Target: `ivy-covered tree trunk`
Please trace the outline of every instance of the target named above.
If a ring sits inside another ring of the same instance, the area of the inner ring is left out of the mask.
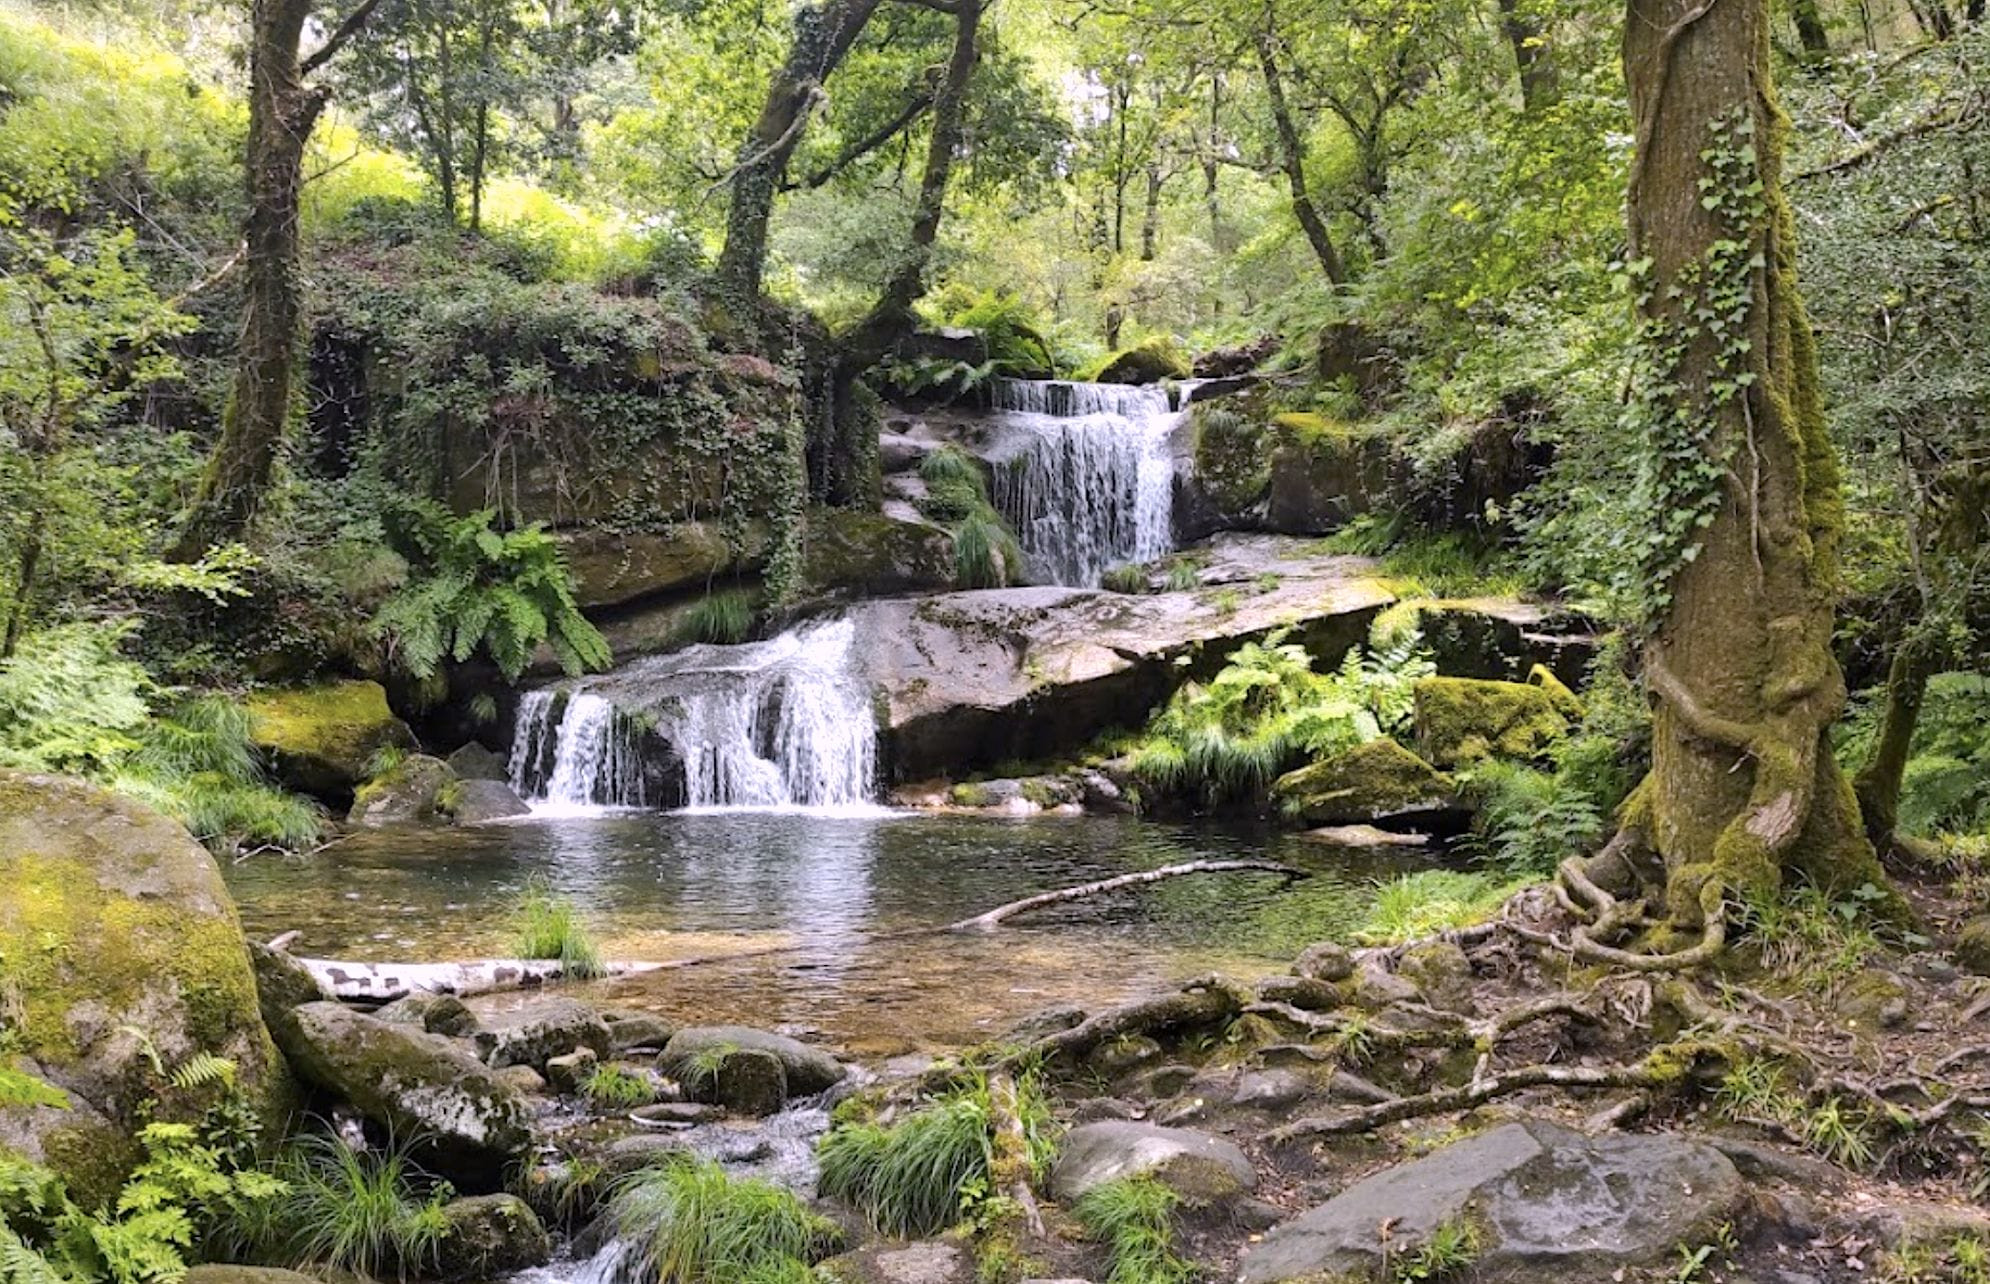
[[[1797,289],[1791,214],[1781,186],[1784,121],[1771,89],[1768,0],[1630,0],[1624,56],[1638,143],[1627,202],[1642,331],[1639,413],[1650,436],[1653,531],[1647,577],[1661,595],[1646,666],[1656,701],[1652,771],[1627,808],[1625,827],[1663,857],[1671,922],[1687,930],[1722,912],[1723,898],[1776,895],[1793,873],[1835,890],[1885,882],[1826,734],[1846,701],[1843,678],[1831,648],[1838,551],[1844,515],[1839,473],[1820,402],[1814,341]]]
[[[301,42],[314,0],[256,0],[252,14],[250,113],[244,166],[250,208],[245,231],[245,290],[235,375],[221,430],[173,554],[189,561],[216,545],[241,536],[254,517],[270,485],[281,450],[292,399],[301,308],[299,285],[299,211],[304,149],[329,95],[305,80],[361,28],[379,0],[361,0],[313,56],[300,58]]]
[[[876,11],[880,0],[826,0],[818,6],[802,8],[796,15],[794,39],[785,62],[775,74],[761,112],[741,146],[730,180],[731,194],[725,238],[716,274],[721,295],[747,318],[759,298],[764,275],[768,233],[774,199],[784,181],[790,161],[802,139],[809,118],[826,95],[825,83]]]

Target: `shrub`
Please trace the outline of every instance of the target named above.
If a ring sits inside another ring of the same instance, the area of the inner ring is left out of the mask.
[[[839,1237],[834,1225],[810,1212],[793,1193],[763,1180],[730,1178],[714,1161],[688,1154],[632,1175],[616,1192],[609,1211],[619,1236],[631,1246],[643,1279],[660,1284],[729,1284],[752,1281],[780,1284],[806,1278],[806,1268],[835,1248]]]
[[[1073,1212],[1090,1237],[1105,1246],[1110,1267],[1105,1284],[1188,1284],[1195,1276],[1194,1267],[1175,1253],[1174,1213],[1181,1199],[1173,1190],[1150,1177],[1140,1176],[1107,1181],[1081,1197]]]
[[[745,641],[752,628],[754,613],[752,594],[746,590],[729,590],[707,595],[688,608],[675,623],[672,634],[680,642],[734,645]]]
[[[513,909],[515,949],[520,959],[559,960],[566,975],[582,978],[600,976],[603,969],[598,947],[573,903],[565,897],[555,894],[542,879],[535,877],[527,885]]]

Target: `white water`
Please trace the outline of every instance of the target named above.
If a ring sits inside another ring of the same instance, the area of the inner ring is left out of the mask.
[[[1105,571],[1118,564],[1149,562],[1172,551],[1173,468],[1168,441],[1181,420],[1164,388],[1040,381],[998,380],[993,387],[994,409],[1026,442],[1013,456],[996,462],[994,498],[1016,532],[1032,576],[1056,584],[1096,585]]]
[[[689,810],[798,808],[869,811],[877,769],[876,724],[869,690],[850,663],[854,628],[847,620],[805,625],[758,644],[695,647],[640,661],[571,695],[555,727],[551,694],[532,692],[521,706],[510,766],[515,789],[549,810],[607,805],[644,806],[645,775],[632,728],[638,715],[682,759],[684,805]]]

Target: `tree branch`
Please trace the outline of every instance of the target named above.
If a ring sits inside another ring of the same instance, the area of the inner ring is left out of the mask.
[[[358,34],[379,4],[381,0],[360,0],[359,4],[332,33],[321,47],[300,64],[301,75],[308,76],[330,61],[342,47]]]

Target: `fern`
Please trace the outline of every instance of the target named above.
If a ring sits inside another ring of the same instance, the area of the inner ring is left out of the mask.
[[[201,1050],[174,1069],[169,1077],[174,1086],[184,1091],[191,1091],[210,1086],[233,1087],[237,1065],[233,1060]]]
[[[41,1079],[6,1062],[0,1060],[0,1109],[38,1107],[69,1109],[69,1101],[66,1094]]]

